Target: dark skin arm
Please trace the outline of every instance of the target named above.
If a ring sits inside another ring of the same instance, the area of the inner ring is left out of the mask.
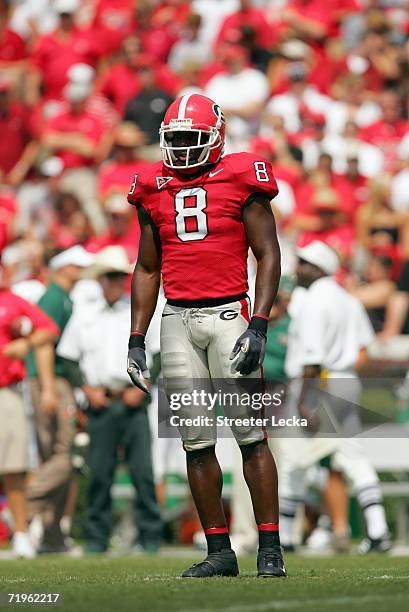
[[[160,286],[161,256],[161,247],[158,233],[149,216],[143,208],[138,208],[138,217],[141,231],[138,256],[133,275],[131,289],[131,330],[146,334],[150,322],[155,310]]]
[[[277,237],[275,221],[268,198],[258,193],[245,206],[243,210],[243,221],[249,245],[257,261],[257,272],[256,279],[254,312],[268,317],[278,289],[281,270],[280,262],[281,258]]]

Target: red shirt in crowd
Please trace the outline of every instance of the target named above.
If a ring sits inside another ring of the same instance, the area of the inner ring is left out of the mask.
[[[294,166],[286,165],[281,162],[273,162],[273,168],[274,174],[276,178],[286,182],[291,186],[294,191],[299,187],[303,179],[303,172],[298,168]]]
[[[343,177],[332,174],[331,179],[331,188],[337,192],[339,204],[336,211],[344,216],[342,220],[321,217],[326,222],[322,230],[307,230],[301,231],[297,240],[297,246],[302,247],[316,240],[322,241],[331,246],[343,254],[348,256],[352,254],[355,238],[354,216],[356,209],[361,203],[358,199],[360,195],[358,184],[362,187],[366,180],[363,176],[358,179],[355,192],[351,184]],[[319,219],[322,213],[321,207],[316,206],[313,201],[318,190],[309,180],[300,185],[296,192],[296,211],[294,216],[304,215]]]
[[[345,256],[349,256],[352,254],[355,240],[355,233],[353,228],[349,225],[340,225],[340,226],[322,230],[320,231],[314,231],[310,230],[301,232],[297,241],[297,247],[301,248],[317,240],[327,244]]]
[[[398,146],[400,142],[409,130],[409,123],[403,119],[399,119],[393,123],[386,122],[381,119],[360,130],[359,137],[369,143],[377,147],[383,152],[385,160],[385,171],[391,171],[396,170],[395,165],[398,159]]]
[[[41,71],[46,97],[59,99],[67,82],[66,74],[70,67],[77,63],[85,63],[94,66],[99,58],[107,52],[103,35],[98,36],[97,32],[90,30],[73,29],[71,33],[64,38],[56,31],[41,37],[31,56],[32,64]]]
[[[320,0],[290,0],[286,8],[293,13],[299,18],[310,21],[322,26],[324,36],[328,34],[333,20],[333,15],[326,5]]]
[[[161,25],[182,26],[186,21],[188,16],[191,12],[191,3],[189,2],[176,3],[173,1],[166,0],[159,3],[154,9],[151,16],[151,21],[153,26]]]
[[[26,47],[24,41],[18,33],[6,28],[0,35],[0,65],[23,60],[27,57]]]
[[[137,24],[135,14],[135,0],[98,0],[95,10],[93,24],[94,28],[102,28],[110,31],[116,33],[119,37],[120,42],[124,38],[133,33],[137,29]]]
[[[316,53],[316,59],[315,64],[307,76],[307,82],[317,88],[320,92],[331,96],[331,89],[335,81],[343,74],[348,73],[345,58],[335,59],[330,56],[325,49],[319,49]]]
[[[58,334],[59,330],[55,323],[41,310],[36,306],[19,297],[6,289],[0,289],[0,387],[6,387],[12,384],[22,381],[25,375],[25,366],[24,361],[11,359],[5,356],[3,352],[5,346],[13,340],[12,325],[15,321],[22,317],[27,317],[31,322],[34,330],[43,329],[47,330],[54,334]]]
[[[125,64],[117,64],[110,68],[104,77],[99,88],[100,92],[113,103],[118,112],[123,116],[128,101],[137,95],[141,91],[142,87],[140,76],[138,71]],[[176,75],[164,64],[157,64],[155,67],[155,77],[157,85],[165,92],[174,95],[179,91],[181,84],[181,79]]]
[[[96,144],[100,141],[100,139],[104,132],[104,122],[88,110],[86,110],[79,114],[73,114],[69,111],[60,113],[50,120],[46,129],[46,133],[70,133],[79,134],[87,137]],[[92,165],[94,159],[82,156],[78,153],[68,149],[61,149],[55,153],[62,159],[65,169]]]
[[[100,85],[100,92],[110,100],[111,100],[118,112],[123,115],[127,102],[139,93],[142,87],[139,73],[131,68],[126,64],[118,64],[113,66],[109,69]]]
[[[348,217],[351,222],[354,222],[356,214],[361,205],[367,202],[369,194],[368,187],[368,178],[359,174],[354,180],[349,179],[347,175],[333,175],[333,188],[339,193],[343,211]]]
[[[94,17],[91,28],[97,37],[102,37],[104,41],[105,53],[112,54],[119,50],[122,44],[123,40],[137,31],[138,25],[136,17],[135,0],[99,0],[95,9]]]
[[[348,181],[347,177],[342,175],[336,175],[332,172],[330,180],[330,187],[337,192],[338,196],[340,210],[347,218],[351,220],[356,212],[356,208],[366,201],[367,194],[365,188],[368,180],[364,177],[359,176],[356,182]],[[306,215],[315,214],[315,208],[313,203],[316,192],[320,190],[310,181],[307,180],[299,184],[295,192],[296,200],[296,213]]]
[[[140,30],[140,38],[142,47],[145,53],[153,56],[159,62],[166,63],[172,47],[177,41],[179,37],[174,29],[165,25],[160,25],[156,27],[152,26],[145,30]]]
[[[108,195],[110,191],[116,191],[126,193],[133,179],[134,175],[138,173],[145,162],[135,160],[127,163],[121,163],[113,161],[107,163],[101,167],[98,177],[98,190],[100,197],[104,198]]]
[[[11,102],[9,106],[7,114],[0,114],[0,169],[7,174],[15,165],[20,158],[30,138],[29,124],[29,120],[27,112],[23,105],[17,102]]]
[[[256,42],[259,47],[270,49],[276,41],[276,36],[271,26],[266,19],[265,12],[256,8],[250,8],[238,11],[226,17],[222,23],[214,46],[218,47],[225,42],[231,42],[242,26],[252,26],[256,33]]]
[[[13,219],[16,213],[18,204],[14,194],[12,191],[5,190],[0,192],[0,253],[5,246],[9,243]]]
[[[128,257],[130,263],[134,263],[137,258],[139,245],[140,231],[136,210],[130,222],[128,231],[124,234],[119,236],[113,234],[110,230],[103,235],[92,238],[86,243],[85,248],[92,253],[96,253],[109,246],[120,246],[124,248],[127,253]]]

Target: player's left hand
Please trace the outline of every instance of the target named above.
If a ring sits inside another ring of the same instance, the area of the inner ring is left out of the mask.
[[[250,326],[237,340],[230,356],[230,360],[236,359],[234,366],[235,370],[244,376],[246,376],[260,367],[264,359],[266,340],[266,333],[258,329],[252,329]]]

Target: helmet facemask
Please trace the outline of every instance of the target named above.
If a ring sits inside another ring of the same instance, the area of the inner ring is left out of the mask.
[[[160,146],[162,153],[164,165],[177,170],[195,168],[214,162],[209,162],[209,158],[211,151],[221,146],[222,141],[220,133],[217,127],[207,126],[196,126],[192,124],[191,120],[171,120],[170,124],[166,125],[162,124],[160,131]]]

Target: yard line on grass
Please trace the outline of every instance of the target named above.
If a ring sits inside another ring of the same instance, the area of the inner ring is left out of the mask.
[[[409,580],[409,575],[396,576],[390,575],[384,575],[380,576],[369,576],[364,579],[368,580]]]
[[[265,602],[258,604],[252,604],[251,607],[252,612],[267,612],[270,610],[282,610],[300,607],[308,607],[328,605],[340,605],[374,603],[384,601],[386,597],[388,602],[393,599],[394,600],[401,599],[406,601],[408,597],[404,594],[398,594],[392,595],[388,594],[387,596],[353,596],[322,598],[307,599],[277,600],[270,602]],[[248,604],[241,606],[222,607],[224,612],[248,612],[249,608]],[[200,608],[201,612],[214,612],[214,608]],[[197,609],[183,609],[178,612],[197,612]]]

